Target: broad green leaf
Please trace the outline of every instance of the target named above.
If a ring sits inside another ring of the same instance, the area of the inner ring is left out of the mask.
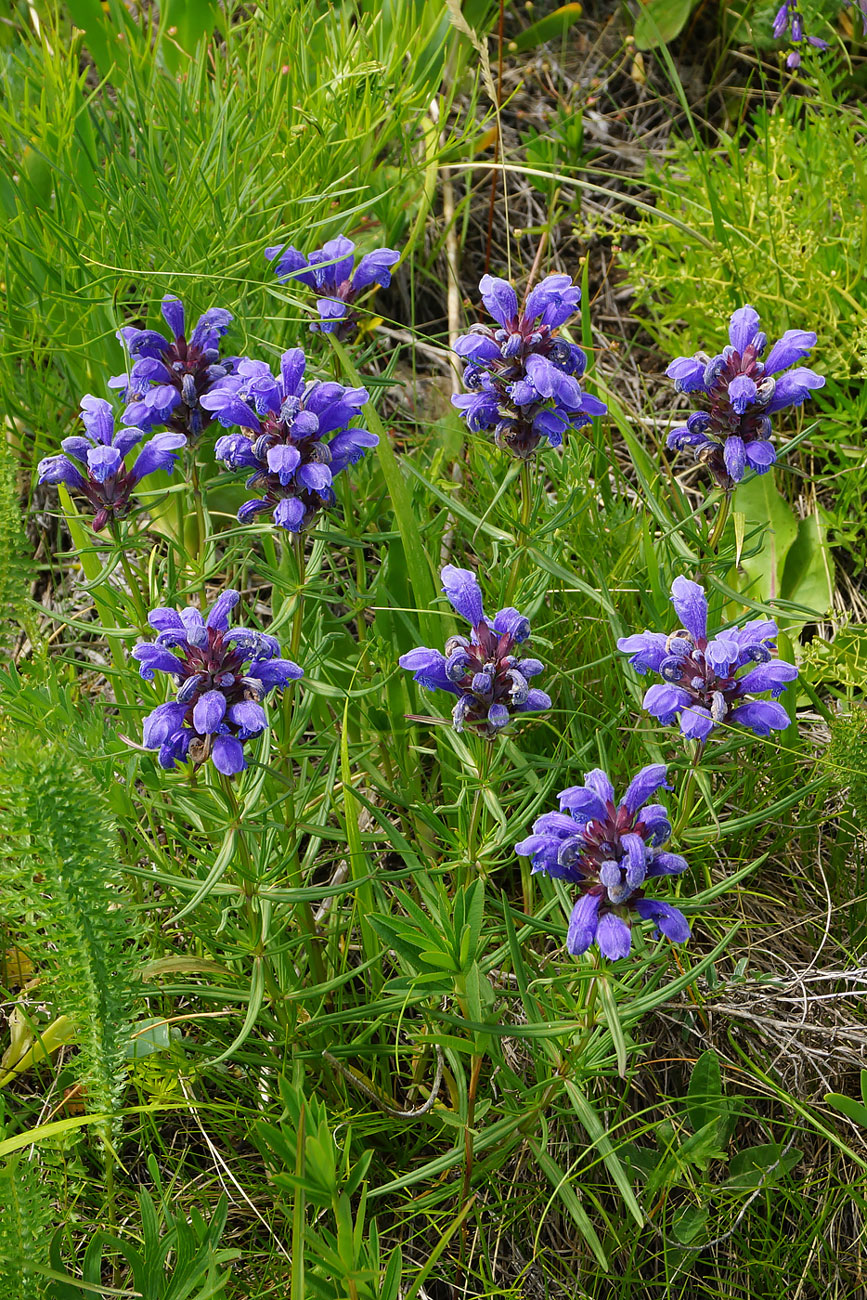
[[[527,28],[508,44],[511,52],[525,52],[545,43],[564,40],[570,27],[582,16],[582,6],[578,3],[568,3],[555,10]]]
[[[706,1207],[689,1206],[678,1214],[673,1224],[673,1231],[678,1241],[685,1245],[692,1243],[705,1228],[709,1213]]]
[[[169,1050],[173,1038],[180,1039],[182,1033],[177,1029],[172,1030],[166,1019],[160,1018],[139,1021],[132,1027],[129,1044],[127,1046],[127,1056],[131,1059],[142,1059],[155,1052]]]
[[[867,1105],[845,1095],[837,1093],[830,1093],[825,1095],[825,1101],[830,1105],[853,1121],[867,1128]]]
[[[677,37],[683,29],[691,12],[696,6],[697,0],[649,0],[642,10],[636,23],[634,35],[637,48],[641,50],[649,50],[668,43]]]
[[[723,1182],[722,1186],[730,1189],[746,1191],[751,1190],[758,1186],[772,1183],[796,1166],[802,1158],[802,1151],[795,1146],[783,1154],[782,1144],[770,1143],[751,1147],[736,1154],[730,1164],[730,1177]]]
[[[720,1115],[723,1102],[719,1060],[715,1052],[709,1049],[698,1058],[691,1075],[686,1102],[686,1109],[693,1131],[697,1132]]]
[[[781,593],[784,599],[813,612],[817,619],[824,617],[831,608],[834,588],[834,562],[827,541],[827,532],[817,512],[799,522],[796,538],[787,555],[782,577]],[[791,621],[800,625],[806,620],[795,615]],[[779,620],[788,625],[789,616]]]
[[[734,509],[745,516],[746,539],[739,572],[732,585],[763,601],[779,599],[783,593],[783,575],[788,554],[798,536],[798,525],[789,506],[776,488],[772,471],[739,484],[734,495]],[[751,536],[757,528],[765,528],[760,547],[756,550],[757,537]]]

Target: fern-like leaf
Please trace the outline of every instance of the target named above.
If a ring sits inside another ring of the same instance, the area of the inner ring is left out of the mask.
[[[23,623],[30,629],[34,619],[28,616],[25,598],[28,594],[25,556],[27,548],[19,502],[18,483],[18,462],[8,442],[0,429],[0,649],[11,649],[11,631]]]
[[[37,1300],[45,1293],[35,1265],[47,1265],[51,1232],[52,1211],[40,1181],[35,1162],[14,1158],[6,1162],[0,1162],[0,1300]]]
[[[135,934],[124,900],[124,884],[117,865],[117,835],[104,795],[77,763],[72,749],[60,738],[45,744],[8,746],[2,758],[2,783],[6,791],[0,803],[0,891],[4,896],[5,921],[24,947],[40,952],[39,965],[58,1010],[70,1017],[76,1028],[79,1051],[76,1063],[90,1111],[110,1115],[116,1111],[126,1069],[125,1049],[129,1040],[131,1009],[135,994],[132,960]],[[104,1142],[110,1138],[111,1122],[96,1126]]]

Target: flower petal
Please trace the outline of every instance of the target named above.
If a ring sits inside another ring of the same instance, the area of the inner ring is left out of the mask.
[[[754,307],[746,305],[733,313],[730,318],[729,337],[731,344],[742,357],[746,348],[759,332],[759,317]]]
[[[507,327],[516,319],[518,312],[518,305],[517,296],[513,287],[504,279],[487,274],[482,277],[479,287],[485,305],[490,315],[503,327]]]
[[[228,735],[219,735],[214,742],[212,753],[212,759],[215,767],[223,774],[231,776],[245,769],[246,765],[242,745],[240,741]]]
[[[560,812],[568,809],[578,822],[586,822],[593,819],[604,820],[607,814],[606,806],[596,790],[586,786],[574,786],[565,789],[558,794]]]
[[[594,769],[584,774],[584,781],[585,787],[595,792],[603,803],[614,803],[615,793],[612,783],[606,773],[601,769]]]
[[[644,920],[654,921],[659,931],[675,942],[681,943],[687,941],[692,934],[686,919],[680,911],[669,904],[660,900],[644,898],[636,901],[634,905],[637,912]]]
[[[647,871],[647,876],[651,877],[680,874],[688,868],[688,862],[680,855],[668,852],[655,853]]]
[[[676,719],[678,712],[690,704],[691,698],[687,691],[671,684],[653,684],[645,693],[642,706],[663,725],[671,725]]]
[[[495,616],[493,622],[493,628],[497,633],[510,635],[516,643],[521,643],[530,636],[530,621],[511,606],[499,611]]]
[[[705,593],[701,586],[679,575],[674,581],[672,587],[671,601],[683,627],[698,641],[706,637],[708,608]]]
[[[764,363],[764,374],[775,375],[805,358],[816,344],[818,336],[813,332],[801,330],[788,330],[773,346]]]
[[[599,921],[599,910],[603,895],[588,893],[578,899],[573,908],[568,927],[566,945],[569,952],[574,955],[579,955],[587,951],[596,937]]]
[[[238,603],[240,599],[239,591],[228,589],[221,593],[210,609],[206,622],[207,627],[223,632],[228,631],[228,616],[231,611]]]
[[[484,621],[482,595],[477,578],[471,571],[448,565],[442,569],[441,575],[444,593],[457,613],[475,627]]]
[[[618,650],[630,656],[629,662],[642,676],[647,670],[658,671],[667,653],[667,638],[664,634],[646,631],[619,638],[616,643]]]
[[[596,942],[602,954],[611,960],[617,960],[628,956],[631,949],[631,931],[629,925],[619,917],[612,913],[606,913],[599,921],[596,934]]]
[[[739,706],[730,712],[729,720],[745,727],[754,732],[756,736],[767,737],[772,730],[784,730],[790,725],[791,719],[783,706],[775,701],[754,700]]]
[[[760,664],[740,678],[738,682],[738,693],[743,694],[771,691],[775,699],[785,690],[786,684],[795,680],[798,676],[798,668],[782,660],[772,660],[766,663]]]
[[[217,690],[211,690],[203,694],[196,703],[193,712],[193,724],[198,734],[203,736],[216,732],[226,713],[226,699],[223,693]]]
[[[673,788],[667,782],[667,766],[663,764],[651,764],[641,769],[633,779],[627,789],[620,804],[633,814],[637,813],[639,809],[657,789],[664,788],[669,790]]]

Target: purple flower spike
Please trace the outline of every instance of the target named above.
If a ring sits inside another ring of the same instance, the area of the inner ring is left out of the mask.
[[[518,854],[531,858],[533,872],[543,872],[579,887],[579,896],[572,911],[567,936],[567,949],[577,956],[587,951],[595,941],[603,955],[614,961],[630,954],[633,917],[654,921],[658,930],[676,942],[684,942],[691,935],[684,915],[668,903],[645,897],[645,880],[681,873],[687,869],[686,859],[662,849],[672,831],[663,805],[643,803],[660,787],[668,788],[665,765],[652,765],[641,770],[633,779],[619,804],[615,804],[614,790],[607,775],[599,769],[585,774],[584,786],[571,787],[560,795],[561,812],[544,814],[535,821],[532,834],[515,846]]]
[[[479,734],[491,739],[505,728],[513,714],[541,711],[551,707],[550,697],[543,691],[530,686],[530,679],[543,671],[543,664],[516,650],[530,635],[529,620],[511,607],[499,611],[493,620],[485,618],[481,590],[477,579],[471,571],[448,565],[442,569],[443,590],[456,612],[470,624],[470,636],[453,636],[446,642],[445,653],[422,646],[401,656],[399,662],[401,667],[413,673],[414,681],[429,690],[444,690],[458,697],[452,713],[452,725],[459,732],[469,725]]]
[[[123,457],[146,436],[143,428],[123,428],[115,432],[112,408],[108,401],[87,394],[81,401],[81,419],[87,435],[67,437],[62,443],[64,454],[44,458],[38,465],[39,483],[65,483],[69,488],[85,498],[93,511],[92,528],[98,533],[111,522],[125,518],[132,506],[132,492],[141,481],[160,469],[171,474],[178,458],[177,453],[187,440],[183,434],[171,432],[156,435],[141,450],[131,468],[126,467]]]
[[[245,628],[229,629],[229,616],[239,599],[237,591],[226,590],[217,599],[204,620],[197,609],[157,608],[147,618],[158,634],[154,642],[139,643],[132,652],[144,680],[153,680],[156,670],[173,676],[177,686],[176,700],[158,706],[143,721],[143,743],[147,749],[158,750],[161,767],[171,769],[179,761],[190,759],[198,766],[211,759],[219,772],[231,776],[247,767],[242,745],[267,727],[267,716],[261,702],[272,692],[303,676],[303,670],[293,662],[281,658],[278,642],[269,635]]]
[[[255,498],[242,506],[237,517],[243,524],[260,514],[269,514],[277,526],[298,533],[310,527],[321,509],[331,507],[337,501],[332,483],[336,475],[362,458],[368,449],[377,445],[378,436],[351,424],[369,398],[366,389],[348,389],[334,382],[305,381],[306,357],[301,349],[290,349],[281,356],[280,373],[276,378],[264,362],[242,359],[236,370],[203,395],[202,405],[226,427],[241,430],[217,439],[214,454],[228,469],[244,473],[247,487],[255,492]]]
[[[399,251],[380,247],[365,255],[355,264],[355,244],[345,236],[339,236],[306,257],[291,245],[276,245],[265,249],[265,258],[274,264],[273,269],[279,281],[298,280],[313,290],[317,296],[317,309],[321,320],[311,324],[310,331],[332,333],[340,340],[348,339],[357,329],[359,316],[352,308],[355,301],[363,292],[377,285],[388,287],[391,281],[391,270],[400,259]]]
[[[162,300],[161,311],[171,335],[170,340],[157,331],[125,327],[117,333],[128,352],[131,363],[130,373],[110,379],[108,387],[120,390],[127,405],[123,419],[147,431],[162,426],[184,435],[191,443],[215,418],[201,400],[219,381],[235,371],[240,357],[220,357],[220,342],[233,318],[229,312],[221,308],[211,308],[200,317],[189,340],[185,336],[185,311],[182,302],[171,294]]]
[[[700,585],[678,576],[672,585],[672,601],[682,625],[669,635],[647,632],[618,639],[617,646],[638,672],[654,671],[665,680],[648,688],[643,701],[645,709],[666,726],[678,722],[682,735],[703,742],[720,723],[736,723],[765,738],[772,730],[784,730],[792,721],[786,711],[776,700],[798,675],[797,667],[774,657],[777,626],[772,620],[754,620],[739,628],[721,630],[709,636],[707,629],[707,599]],[[755,700],[756,693],[771,692],[772,700]]]
[[[604,414],[607,408],[597,398],[583,392],[579,381],[586,367],[586,357],[581,349],[556,335],[558,330],[578,309],[581,292],[568,275],[549,275],[530,292],[522,311],[514,287],[503,279],[486,274],[479,283],[483,301],[498,328],[479,323],[455,340],[454,349],[466,364],[463,377],[468,393],[455,395],[452,400],[472,432],[492,431],[495,443],[520,459],[529,459],[546,440],[553,447],[559,446],[566,431],[587,425],[593,417]]]
[[[666,446],[676,451],[691,449],[695,458],[706,463],[719,487],[731,491],[750,467],[757,474],[767,473],[777,458],[770,437],[772,430],[770,416],[783,409],[803,403],[814,390],[824,386],[825,379],[807,367],[788,368],[808,356],[817,339],[814,333],[801,330],[788,330],[761,361],[768,339],[760,330],[758,313],[748,304],[731,314],[728,345],[714,358],[701,351],[693,357],[677,357],[665,371],[679,392],[705,394],[710,409],[691,413],[685,424],[670,430]]]

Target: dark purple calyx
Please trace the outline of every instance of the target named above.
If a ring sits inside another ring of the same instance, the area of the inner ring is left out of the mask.
[[[223,720],[231,734],[236,734],[242,729],[230,721],[229,712],[232,706],[245,701],[260,702],[265,692],[264,686],[258,679],[244,675],[244,665],[251,656],[250,647],[245,643],[224,645],[224,637],[229,634],[212,627],[202,629],[206,644],[200,645],[185,641],[176,646],[176,653],[183,656],[181,670],[177,674],[179,681],[176,699],[187,706],[182,724],[195,731],[193,716],[196,704],[203,695],[211,691],[218,691],[226,699],[226,716]]]
[[[216,349],[204,349],[190,341],[183,334],[174,337],[162,354],[162,361],[169,373],[168,383],[179,392],[181,402],[162,420],[166,427],[174,431],[195,437],[210,425],[215,417],[200,404],[201,396],[211,388],[217,378],[232,373],[234,367],[231,359],[221,359]]]
[[[95,532],[101,532],[111,521],[125,519],[131,508],[131,493],[139,481],[130,469],[122,468],[117,474],[110,476],[101,482],[90,472],[83,478],[83,486],[79,485],[78,489],[91,505],[94,511],[92,527]]]
[[[776,385],[773,376],[764,377],[764,366],[759,357],[756,342],[750,342],[742,354],[728,346],[723,354],[708,361],[705,382],[710,401],[710,410],[691,417],[687,427],[717,440],[700,447],[696,457],[706,464],[720,487],[729,491],[737,485],[729,473],[724,456],[724,442],[733,435],[741,438],[745,445],[769,439],[772,430],[771,421],[765,412],[773,397]],[[745,410],[738,411],[733,403],[730,386],[741,376],[755,384],[755,393],[750,399]],[[758,336],[763,351],[764,337]]]
[[[660,673],[663,679],[687,693],[692,704],[707,709],[715,723],[721,723],[735,703],[741,700],[739,681],[735,675],[739,665],[740,647],[732,646],[732,658],[713,663],[706,653],[709,643],[706,637],[695,639],[687,630],[679,630],[667,639],[667,655],[660,665]],[[768,662],[772,657],[769,649],[762,644],[750,646],[749,654],[752,661],[757,663]],[[713,644],[717,646],[721,643],[716,639]]]
[[[492,706],[499,706],[510,712],[527,701],[530,685],[517,666],[521,661],[513,652],[516,643],[513,634],[506,632],[499,634],[483,622],[474,626],[472,642],[463,636],[450,637],[445,646],[446,674],[461,693],[461,722],[477,727],[490,737],[498,734],[500,728],[491,724],[489,716]]]

